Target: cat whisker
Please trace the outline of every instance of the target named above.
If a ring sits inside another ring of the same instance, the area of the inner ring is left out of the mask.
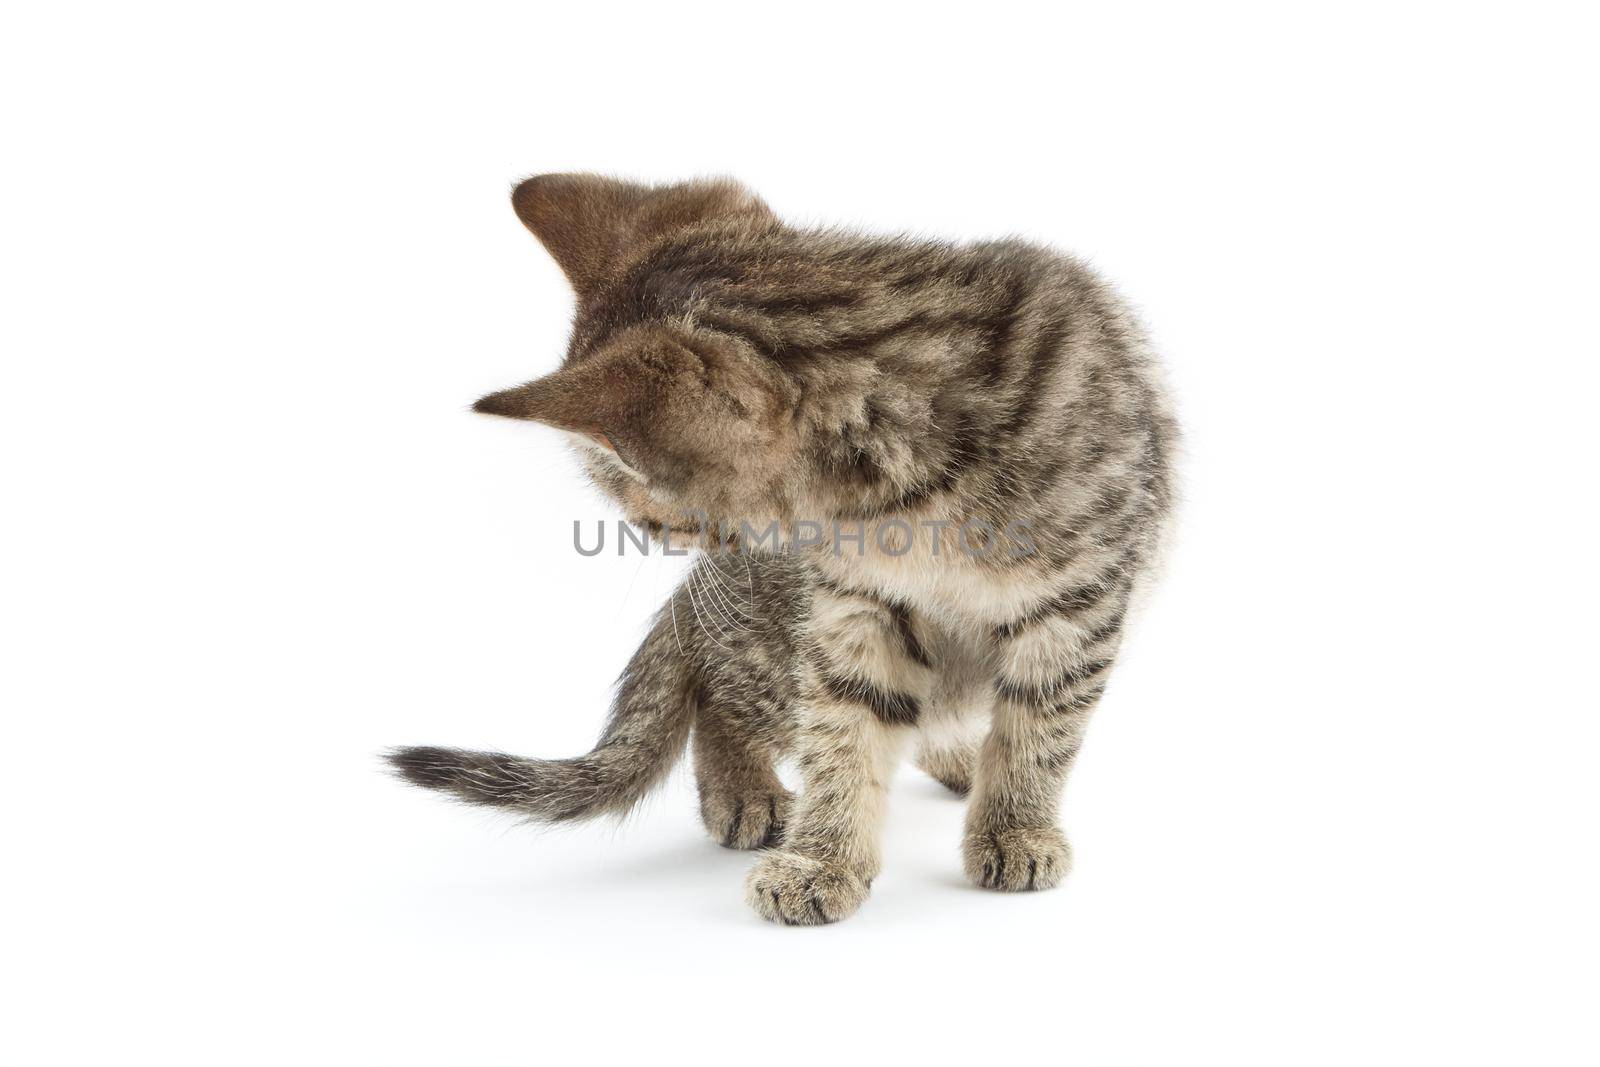
[[[726,583],[726,578],[720,575],[720,566],[713,562],[703,568],[702,580],[702,590],[714,604],[719,607],[724,617],[740,632],[749,633],[749,612],[735,602],[736,593]]]
[[[697,623],[705,636],[722,651],[732,653],[731,649],[719,641],[707,624],[695,594],[695,584],[693,580],[693,571],[689,580],[683,586],[688,592],[692,609]]]
[[[706,598],[708,603],[721,617],[729,623],[730,628],[743,634],[747,634],[751,631],[740,619],[737,610],[717,587],[715,578],[705,572],[710,569],[714,569],[714,564],[707,568],[697,568],[690,576],[691,583],[698,577],[701,583],[701,594]]]

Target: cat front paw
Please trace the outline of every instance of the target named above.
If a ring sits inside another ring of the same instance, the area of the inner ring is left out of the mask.
[[[868,895],[868,884],[844,865],[781,850],[765,857],[751,870],[746,880],[746,897],[750,905],[765,918],[788,925],[820,925],[838,921],[854,913]]]
[[[786,790],[739,792],[716,790],[702,790],[700,806],[702,820],[711,837],[727,848],[742,849],[768,848],[779,843],[793,803],[793,795]]]
[[[968,879],[980,887],[1005,891],[1028,891],[1055,888],[1070,870],[1070,849],[1062,833],[1054,828],[1010,828],[1006,829],[968,832],[963,844],[964,869]]]

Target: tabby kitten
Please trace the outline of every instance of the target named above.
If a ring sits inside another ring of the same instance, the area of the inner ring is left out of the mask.
[[[707,180],[653,188],[584,174],[529,178],[513,191],[514,210],[566,271],[579,300],[569,351],[555,374],[478,400],[477,411],[546,423],[571,433],[590,476],[638,524],[708,549],[662,611],[622,677],[609,725],[591,754],[557,762],[435,748],[398,748],[391,761],[412,782],[547,822],[626,811],[662,778],[692,739],[702,815],[711,834],[730,848],[770,847],[747,876],[747,900],[766,918],[799,925],[837,921],[859,908],[880,865],[878,836],[889,779],[913,740],[919,766],[968,800],[962,863],[973,883],[1003,891],[1053,888],[1067,873],[1070,852],[1058,824],[1058,797],[1113,665],[1133,584],[1147,570],[1172,502],[1171,466],[1176,429],[1143,333],[1124,303],[1080,262],[1015,240],[958,245],[791,228],[739,184]],[[790,796],[773,770],[780,757],[798,760],[801,795]]]

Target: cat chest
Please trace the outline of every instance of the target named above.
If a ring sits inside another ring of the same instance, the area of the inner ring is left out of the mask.
[[[899,555],[868,551],[858,555],[825,553],[818,561],[818,567],[828,578],[843,585],[875,592],[939,619],[958,629],[991,628],[1022,614],[1038,600],[1040,583],[1022,574],[998,573],[960,555],[914,551]]]

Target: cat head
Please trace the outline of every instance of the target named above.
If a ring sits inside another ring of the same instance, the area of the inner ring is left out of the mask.
[[[685,530],[699,517],[734,525],[743,520],[771,521],[789,509],[794,489],[796,458],[793,415],[798,388],[778,366],[735,337],[697,327],[684,299],[649,300],[640,288],[653,283],[643,257],[666,242],[693,247],[697,240],[757,233],[780,225],[763,202],[735,182],[717,179],[651,187],[579,173],[528,178],[513,190],[515,213],[560,265],[578,297],[577,326],[563,366],[546,377],[481,398],[473,408],[482,413],[543,423],[569,433],[594,482],[636,523]]]

